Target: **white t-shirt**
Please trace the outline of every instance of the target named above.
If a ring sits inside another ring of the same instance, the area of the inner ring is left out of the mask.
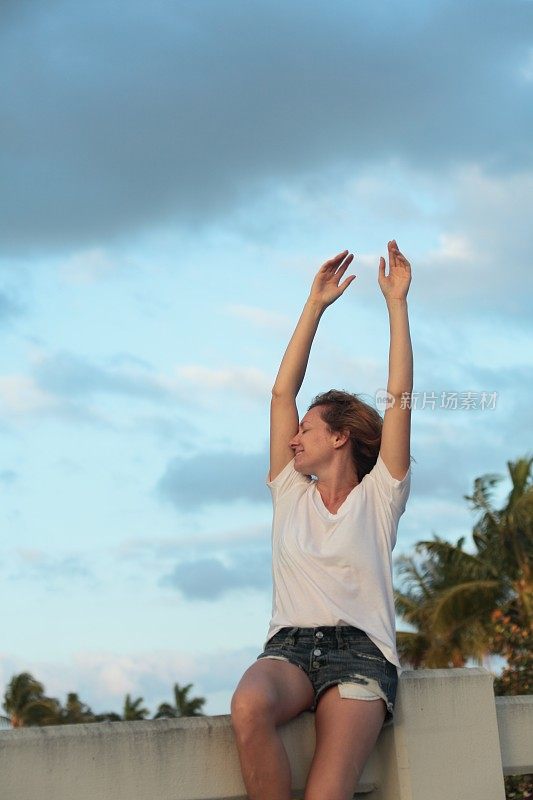
[[[396,650],[395,629],[395,614],[392,581],[392,551],[395,545],[398,521],[404,511],[410,490],[411,467],[401,481],[391,476],[379,454],[375,466],[351,492],[335,515],[327,510],[317,489],[315,480],[296,471],[293,459],[272,482],[266,482],[271,490],[274,510],[272,530],[272,557],[273,591],[272,614],[266,642],[284,626],[308,627],[350,625],[365,631],[387,659],[401,670]]]

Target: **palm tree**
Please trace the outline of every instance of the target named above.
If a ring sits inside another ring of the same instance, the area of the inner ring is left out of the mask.
[[[495,645],[493,612],[498,609],[508,614],[525,629],[531,630],[533,592],[531,566],[533,543],[533,483],[531,475],[532,458],[524,458],[507,464],[512,486],[504,507],[499,510],[493,509],[492,490],[501,477],[494,475],[486,475],[475,480],[473,495],[464,497],[481,515],[474,527],[473,537],[475,554],[463,550],[464,536],[455,545],[436,536],[432,541],[419,541],[414,550],[424,556],[419,564],[414,557],[401,557],[398,562],[400,572],[406,580],[406,590],[394,593],[398,613],[417,629],[416,632],[398,632],[398,649],[401,657],[413,666],[463,666],[468,657],[480,662],[485,654],[499,651]]]
[[[94,715],[94,719],[92,721],[96,722],[109,721],[122,721],[122,717],[115,712],[105,712]]]
[[[173,706],[167,703],[161,703],[153,719],[162,718],[171,718],[187,716],[204,716],[200,710],[206,701],[204,697],[188,698],[187,696],[193,684],[189,684],[181,688],[177,682],[173,688],[174,691],[175,705]]]
[[[29,673],[26,672],[13,676],[5,692],[3,707],[10,716],[13,728],[20,727],[42,725],[59,724],[61,716],[61,707],[58,700],[44,696],[44,686]]]
[[[490,616],[485,620],[484,611],[487,598],[490,606],[497,600],[496,588],[492,582],[477,582],[475,592],[462,591],[457,594],[457,587],[463,585],[465,567],[474,570],[474,563],[470,563],[471,556],[463,550],[464,536],[454,545],[435,536],[432,542],[419,542],[415,547],[416,554],[423,556],[418,559],[414,556],[402,556],[397,561],[399,572],[404,578],[405,587],[403,592],[395,591],[396,609],[403,619],[415,628],[414,632],[400,631],[397,635],[398,651],[401,659],[415,668],[422,666],[430,668],[463,667],[469,657],[480,663],[487,652],[487,629],[490,624]]]
[[[64,724],[71,724],[93,722],[95,721],[95,716],[89,707],[81,702],[77,693],[68,693],[67,698],[67,703],[61,714],[61,722]]]
[[[507,462],[512,487],[503,509],[495,510],[492,504],[492,488],[501,478],[495,475],[487,475],[475,480],[473,496],[465,496],[475,510],[482,513],[474,528],[473,538],[488,575],[501,581],[501,590],[506,594],[505,612],[510,612],[514,620],[528,629],[533,623],[533,577],[532,570],[533,548],[533,479],[532,472],[533,458],[522,458],[514,462]]]
[[[123,720],[140,720],[145,719],[149,712],[147,708],[139,708],[139,705],[143,702],[143,698],[139,697],[133,702],[129,694],[127,694],[125,699],[124,708]]]

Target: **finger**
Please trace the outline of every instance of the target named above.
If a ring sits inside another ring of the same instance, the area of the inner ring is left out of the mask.
[[[355,275],[351,275],[353,276],[349,276],[340,284],[339,289],[343,292],[346,290],[351,283],[356,277]]]
[[[340,253],[332,258],[326,261],[323,265],[323,267],[328,267],[328,269],[332,268],[336,268],[341,261],[345,258],[349,251],[345,250]]]
[[[397,258],[404,267],[410,269],[410,263],[403,254],[399,253],[398,252],[397,257]]]
[[[392,240],[392,243],[394,247],[396,258],[400,258],[406,261],[408,261],[407,260],[404,255],[400,251],[398,246],[396,240]]]
[[[397,246],[394,240],[393,240],[388,243],[389,263],[389,269],[393,269],[396,265],[396,258]]]
[[[385,278],[385,271],[386,263],[384,258],[380,256],[379,269],[379,277],[381,278]]]
[[[353,260],[354,256],[351,253],[345,260],[344,262],[339,265],[335,272],[335,277],[340,279],[345,272]]]

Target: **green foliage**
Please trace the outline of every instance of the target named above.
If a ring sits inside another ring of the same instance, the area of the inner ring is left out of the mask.
[[[436,536],[432,541],[421,541],[415,547],[415,555],[398,559],[399,571],[404,580],[404,589],[395,593],[396,609],[400,616],[416,630],[410,632],[400,631],[397,635],[397,645],[400,658],[414,668],[463,666],[469,658],[480,663],[484,655],[497,654],[504,657],[507,663],[500,676],[495,678],[494,689],[497,695],[533,694],[533,575],[533,489],[531,471],[533,459],[523,458],[507,464],[512,487],[503,509],[493,508],[492,491],[501,478],[496,475],[486,475],[475,480],[473,493],[464,497],[480,515],[473,529],[472,538],[475,553],[464,551],[464,536],[455,545]],[[533,775],[505,776],[506,800],[533,800]]]
[[[480,663],[485,655],[502,654],[509,663],[502,679],[517,689],[525,681],[531,687],[531,678],[526,651],[530,645],[533,620],[533,581],[531,569],[533,550],[533,482],[531,472],[533,458],[523,458],[507,464],[511,483],[511,490],[503,508],[498,510],[493,507],[492,494],[500,476],[486,475],[475,480],[473,494],[465,497],[479,516],[472,533],[474,553],[464,550],[464,536],[454,544],[435,535],[433,540],[419,542],[415,547],[415,555],[399,557],[397,564],[403,580],[403,590],[394,592],[397,612],[415,631],[398,631],[397,644],[400,658],[414,668],[463,666],[469,658]],[[494,617],[496,611],[507,617],[516,628],[506,639],[501,626],[503,617]],[[517,630],[530,632],[524,636],[515,635]]]
[[[132,699],[128,693],[125,698],[122,716],[113,712],[94,714],[90,708],[80,700],[76,693],[68,693],[65,707],[55,698],[47,697],[44,693],[44,686],[29,673],[22,673],[12,678],[5,692],[3,707],[10,717],[13,727],[23,727],[101,722],[102,721],[139,720],[146,719],[149,713],[148,709],[142,707],[143,698]],[[177,682],[174,686],[175,706],[163,703],[159,707],[154,719],[166,717],[195,716],[203,715],[200,710],[206,701],[203,697],[188,697],[192,684],[181,687]]]
[[[153,719],[162,718],[169,718],[187,716],[202,716],[203,714],[200,710],[206,702],[204,697],[193,698],[189,698],[188,694],[192,687],[192,684],[181,687],[176,683],[173,688],[174,692],[175,705],[173,706],[167,703],[161,703]]]
[[[526,695],[533,694],[533,631],[531,627],[527,628],[521,627],[513,621],[511,615],[506,615],[498,608],[492,616],[494,626],[493,641],[493,649],[507,660],[507,665],[499,677],[495,679],[494,687],[496,695]]]

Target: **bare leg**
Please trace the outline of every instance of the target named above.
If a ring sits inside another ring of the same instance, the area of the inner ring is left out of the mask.
[[[368,701],[340,697],[337,684],[324,692],[320,699],[315,713],[316,747],[305,790],[304,800],[351,800],[365,764],[378,738],[386,714],[385,702],[381,700]]]
[[[289,760],[277,728],[311,706],[314,695],[312,685],[305,673],[298,666],[284,661],[264,658],[257,661],[245,672],[234,693],[231,705],[232,724],[236,740],[244,783],[250,800],[291,800],[291,776]]]

